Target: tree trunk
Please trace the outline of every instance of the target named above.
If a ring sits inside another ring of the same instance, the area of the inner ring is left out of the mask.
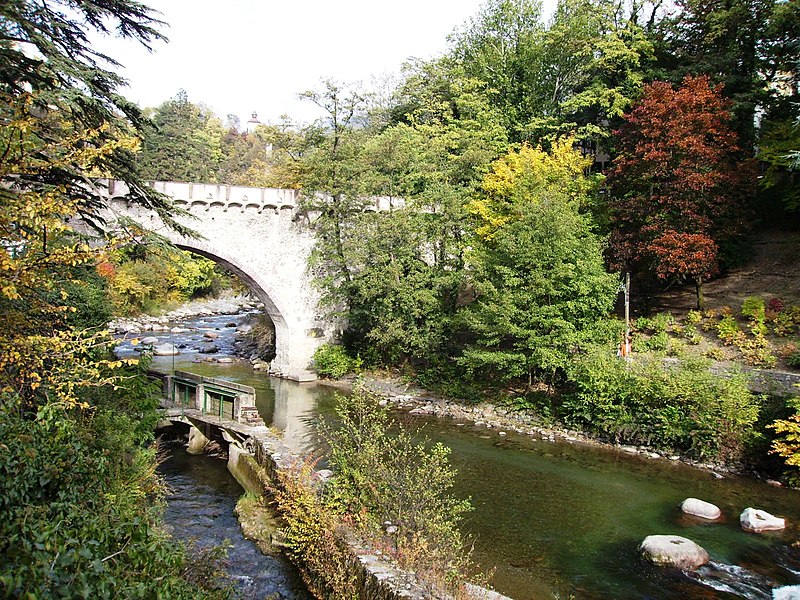
[[[705,303],[704,304],[703,287],[703,281],[701,277],[697,277],[695,281],[696,285],[696,294],[697,310],[703,311]]]

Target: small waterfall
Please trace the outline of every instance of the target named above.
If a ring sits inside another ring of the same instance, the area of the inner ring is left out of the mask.
[[[720,563],[711,562],[688,575],[699,583],[715,590],[728,593],[750,600],[770,600],[772,596],[771,589],[777,585],[768,578],[739,566]]]

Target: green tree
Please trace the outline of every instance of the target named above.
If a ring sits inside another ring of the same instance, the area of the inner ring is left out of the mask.
[[[217,178],[220,182],[233,185],[295,189],[301,186],[301,160],[305,147],[305,136],[294,125],[285,115],[279,124],[260,124],[253,132],[241,132],[231,127],[221,140],[223,158]]]
[[[486,94],[504,117],[504,125],[512,140],[521,140],[522,129],[533,117],[541,112],[548,99],[542,97],[540,79],[547,71],[541,59],[541,48],[544,28],[541,22],[541,3],[537,0],[490,0],[481,9],[478,15],[467,23],[464,28],[451,36],[451,56],[464,70],[465,75],[487,83],[490,87]]]
[[[512,141],[527,141],[535,144],[552,141],[561,135],[575,133],[593,152],[608,137],[615,123],[640,92],[652,53],[652,46],[644,30],[637,22],[641,9],[636,2],[626,14],[620,3],[603,0],[560,0],[551,21],[546,27],[541,22],[539,2],[523,1],[500,1],[487,3],[477,17],[451,39],[452,47],[449,58],[461,66],[466,74],[487,83],[486,98],[504,114],[504,124]]]
[[[348,86],[329,80],[323,83],[323,89],[305,92],[302,96],[315,104],[324,111],[324,116],[306,131],[309,146],[302,163],[302,188],[305,193],[307,210],[319,214],[314,223],[320,242],[316,246],[314,259],[320,270],[323,282],[327,282],[328,286],[345,285],[352,280],[352,270],[345,252],[347,225],[352,215],[362,211],[367,202],[363,193],[362,177],[364,166],[361,158],[363,142],[367,136],[367,97],[356,85]]]
[[[217,173],[223,157],[221,145],[224,132],[221,122],[209,109],[190,102],[185,91],[181,90],[175,97],[161,104],[155,111],[150,122],[151,126],[144,130],[142,148],[137,160],[141,176],[151,180],[212,183],[217,182]]]
[[[771,0],[680,0],[677,4],[679,10],[670,18],[664,20],[660,26],[659,63],[659,78],[677,83],[687,75],[708,75],[713,81],[724,85],[724,95],[732,101],[733,126],[738,135],[742,148],[749,154],[754,146],[757,136],[755,116],[758,111],[767,110],[777,98],[780,77],[791,73],[796,85],[797,64],[790,64],[797,51],[797,3]]]
[[[480,81],[456,76],[437,62],[416,65],[399,91],[392,124],[379,132],[365,126],[360,132],[362,142],[358,155],[345,164],[359,177],[350,194],[377,195],[394,204],[392,210],[378,213],[363,210],[367,202],[349,204],[347,211],[340,212],[342,237],[324,236],[318,240],[318,251],[335,256],[334,240],[340,240],[341,255],[349,270],[347,279],[337,270],[323,270],[323,287],[331,305],[345,308],[349,327],[344,340],[349,350],[374,364],[412,363],[416,368],[425,367],[444,357],[451,337],[450,320],[456,308],[459,286],[463,276],[467,203],[488,164],[507,145],[498,114],[485,102]]]
[[[571,165],[589,162],[570,148],[571,141],[558,145],[559,155],[548,161],[544,152],[525,147],[497,161],[484,183],[486,194],[472,205],[477,218],[477,230],[471,262],[474,266],[473,280],[477,298],[459,314],[472,339],[457,360],[472,377],[483,381],[506,382],[521,378],[530,385],[536,378],[551,382],[568,364],[572,354],[591,339],[597,324],[611,311],[618,283],[616,277],[604,270],[602,241],[592,230],[589,220],[579,209],[586,193],[576,182]]]

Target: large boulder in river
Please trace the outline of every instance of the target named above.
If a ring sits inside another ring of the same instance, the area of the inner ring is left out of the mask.
[[[213,354],[219,352],[219,347],[214,344],[206,344],[199,349],[199,353],[204,354]]]
[[[675,567],[685,570],[693,570],[709,562],[709,556],[706,550],[691,540],[680,536],[670,535],[652,535],[645,538],[639,548],[643,558],[657,565]]]
[[[685,514],[709,520],[715,520],[721,517],[721,510],[715,505],[696,498],[686,498],[681,504],[681,510]]]
[[[154,336],[148,336],[140,340],[141,345],[153,345],[158,343],[160,339]]]
[[[750,532],[759,533],[765,531],[770,531],[781,530],[785,528],[785,519],[776,517],[765,511],[748,507],[740,514],[740,524],[743,529]]]
[[[153,347],[153,354],[156,356],[170,356],[179,355],[180,353],[177,347],[170,343],[167,343],[159,345]]]

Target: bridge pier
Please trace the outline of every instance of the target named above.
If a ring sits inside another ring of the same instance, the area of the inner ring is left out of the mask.
[[[187,454],[196,455],[202,454],[204,449],[210,441],[209,437],[205,433],[200,431],[193,423],[190,427],[189,437],[187,449]]]

